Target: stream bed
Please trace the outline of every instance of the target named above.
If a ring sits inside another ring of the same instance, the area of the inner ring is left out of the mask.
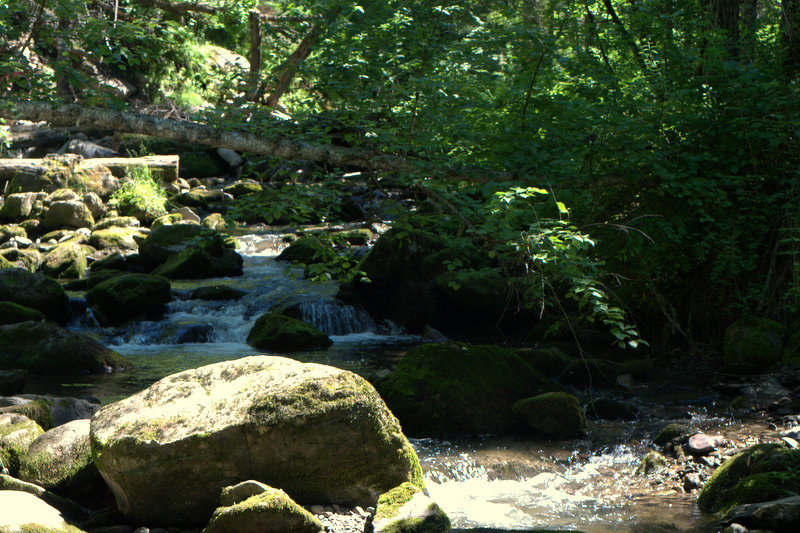
[[[743,446],[778,439],[761,418],[737,419],[718,409],[715,395],[683,386],[678,395],[666,396],[662,386],[637,384],[633,393],[643,416],[632,422],[591,421],[586,439],[551,442],[526,438],[478,438],[461,440],[411,439],[423,465],[429,494],[449,514],[455,528],[543,529],[578,529],[586,533],[684,531],[704,533],[716,530],[695,507],[696,494],[682,492],[659,478],[635,474],[643,456],[653,449],[652,439],[668,422],[683,421]],[[276,242],[257,237],[240,239],[240,252],[246,260],[243,277],[172,283],[176,296],[163,320],[118,329],[98,328],[88,315],[70,327],[92,335],[134,362],[134,370],[105,376],[86,376],[66,384],[62,378],[31,378],[25,392],[69,396],[92,396],[107,404],[141,390],[162,377],[193,367],[261,353],[245,343],[246,334],[259,315],[275,307],[295,307],[305,319],[331,334],[334,344],[326,350],[291,355],[295,359],[348,369],[369,378],[386,374],[408,349],[421,341],[386,324],[375,324],[366,314],[334,302],[335,284],[309,283],[297,272],[274,260]],[[194,287],[223,284],[248,292],[241,300],[220,302],[193,300],[188,296]],[[74,295],[78,304],[82,295]]]

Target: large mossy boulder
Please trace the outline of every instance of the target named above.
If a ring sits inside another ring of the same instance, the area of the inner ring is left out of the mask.
[[[771,320],[750,315],[745,315],[728,327],[724,336],[724,348],[725,366],[727,370],[739,373],[746,373],[763,372],[780,361],[785,333],[785,328],[780,324]]]
[[[381,393],[391,410],[401,421],[407,433],[413,436],[440,436],[494,434],[510,434],[518,430],[512,414],[512,405],[518,400],[546,392],[560,390],[560,386],[533,369],[516,354],[500,347],[487,345],[474,346],[452,342],[421,345],[409,350],[401,360],[396,369],[380,386]]]
[[[48,318],[61,324],[66,323],[70,315],[69,298],[61,285],[56,281],[44,275],[33,273],[21,268],[0,269],[0,301],[9,301],[40,311]]]
[[[541,434],[549,438],[562,439],[579,437],[586,433],[587,425],[584,415],[578,400],[575,396],[564,392],[550,392],[517,401],[512,407],[512,411],[517,417],[524,428],[535,433]]]
[[[122,370],[131,368],[131,363],[119,354],[105,347],[88,335],[64,329],[50,322],[27,322],[0,326],[0,368],[9,369],[20,368],[33,374],[48,375],[75,375],[89,373],[103,373],[112,370]]]
[[[430,232],[418,229],[396,227],[389,230],[381,236],[361,263],[361,268],[372,282],[377,284],[396,285],[408,279],[425,279],[429,277],[425,275],[422,264],[426,258],[446,248],[445,238]]]
[[[250,533],[255,532],[272,533],[319,533],[324,531],[324,526],[315,516],[295,502],[282,490],[269,487],[265,491],[238,503],[216,509],[204,533]]]
[[[103,408],[91,421],[91,437],[95,464],[113,491],[121,513],[141,523],[181,526],[205,525],[218,505],[222,488],[246,480],[257,480],[282,490],[301,505],[332,503],[343,505],[374,505],[380,494],[406,481],[421,485],[422,473],[417,457],[395,419],[371,385],[353,373],[318,364],[306,364],[282,357],[254,356],[223,362],[169,376],[142,392]]]
[[[305,235],[295,240],[277,256],[277,260],[295,263],[300,263],[307,265],[329,261],[335,256],[335,252],[315,235]]]
[[[153,270],[153,275],[161,275],[170,279],[202,279],[215,277],[242,276],[242,260],[236,251],[225,249],[217,258],[202,248],[188,248],[167,258],[165,262]]]
[[[317,350],[330,346],[332,342],[329,336],[312,325],[297,319],[276,313],[267,313],[258,318],[251,329],[247,337],[247,343],[255,348],[277,352],[293,352]]]
[[[137,318],[157,318],[164,312],[165,306],[172,298],[170,282],[165,277],[132,273],[113,277],[95,285],[86,294],[87,301],[92,308],[98,321],[103,325],[116,326]]]
[[[739,505],[769,501],[800,493],[800,450],[790,449],[780,444],[760,444],[740,452],[723,463],[707,481],[698,497],[697,504],[702,511],[709,512],[725,511]]]

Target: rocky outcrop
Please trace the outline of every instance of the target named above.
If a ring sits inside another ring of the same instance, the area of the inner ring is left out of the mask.
[[[62,324],[66,323],[70,315],[69,300],[62,286],[56,281],[41,274],[36,274],[20,268],[0,269],[0,301],[10,301],[40,311],[48,318]]]
[[[288,352],[309,351],[328,347],[333,343],[326,334],[312,325],[297,319],[275,313],[267,313],[258,318],[247,336],[247,343],[255,348],[267,350],[274,352]]]
[[[406,481],[421,485],[421,470],[415,454],[396,421],[370,384],[353,373],[315,364],[306,364],[280,357],[256,356],[211,365],[169,376],[140,393],[105,407],[91,421],[91,437],[95,463],[114,493],[120,512],[141,523],[172,525],[202,525],[212,516],[224,487],[245,480],[256,480],[280,489],[300,504],[335,502],[344,505],[373,505],[380,494]]]
[[[101,373],[129,368],[131,364],[124,357],[105,347],[87,335],[66,330],[50,322],[29,322],[0,326],[0,368],[19,368],[35,374],[50,375],[74,375],[84,373]]]
[[[534,370],[516,354],[496,346],[483,345],[475,346],[452,342],[421,345],[409,350],[387,380],[379,385],[383,397],[392,411],[401,421],[406,432],[413,436],[435,436],[493,434],[509,434],[519,431],[512,412],[512,405],[518,400],[546,392],[560,390],[560,386]]]
[[[104,325],[120,325],[137,318],[157,318],[165,311],[165,306],[172,298],[170,282],[164,277],[133,273],[116,276],[101,282],[91,288],[86,295],[87,301],[92,308],[98,321]]]

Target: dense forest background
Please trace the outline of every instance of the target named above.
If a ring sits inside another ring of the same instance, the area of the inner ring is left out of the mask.
[[[374,180],[389,173],[444,208],[455,219],[454,240],[467,234],[512,274],[525,273],[531,283],[518,294],[528,306],[606,324],[619,342],[636,345],[640,336],[657,350],[719,342],[727,325],[746,312],[791,324],[800,309],[800,198],[798,194],[800,112],[800,1],[728,0],[495,0],[455,2],[241,0],[196,2],[171,0],[9,0],[0,4],[0,116],[26,119],[22,102],[34,101],[140,112],[259,136],[383,156],[407,163],[403,170],[370,168]],[[329,164],[315,181],[340,180],[349,165]],[[296,188],[285,187],[284,201],[299,204],[309,199]],[[250,157],[243,176],[259,178],[257,159]]]

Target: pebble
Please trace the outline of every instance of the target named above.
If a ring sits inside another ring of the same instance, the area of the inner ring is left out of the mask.
[[[359,506],[351,510],[343,509],[335,504],[329,507],[324,507],[320,505],[312,506],[310,510],[323,525],[327,533],[363,533],[366,528],[367,522],[371,520],[372,512],[365,510]]]

